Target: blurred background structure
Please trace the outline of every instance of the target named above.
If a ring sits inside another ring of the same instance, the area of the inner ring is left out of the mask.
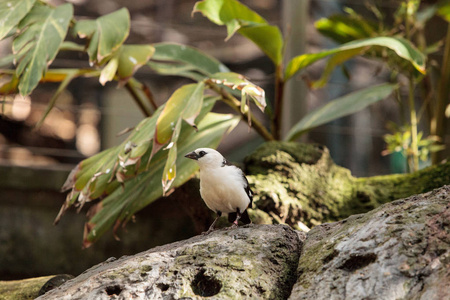
[[[58,192],[69,171],[82,159],[121,142],[124,137],[117,137],[117,133],[128,127],[132,127],[144,117],[133,103],[127,91],[111,83],[101,86],[96,78],[78,78],[71,83],[39,130],[33,128],[45,110],[47,103],[57,86],[51,83],[41,85],[30,97],[17,96],[6,103],[0,121],[0,279],[18,278],[67,272],[75,275],[92,265],[109,257],[134,253],[159,244],[170,242],[165,236],[157,236],[158,228],[171,226],[171,218],[186,218],[184,231],[172,227],[173,236],[179,239],[192,235],[193,231],[186,216],[171,207],[172,214],[163,218],[158,216],[168,203],[155,203],[137,215],[140,224],[128,224],[128,233],[120,243],[106,237],[91,249],[80,251],[84,215],[71,215],[55,228],[49,228],[65,196]],[[224,63],[232,70],[245,75],[253,82],[264,88],[269,102],[274,93],[273,88],[274,69],[268,58],[250,41],[238,35],[225,42],[226,30],[211,23],[199,14],[190,15],[196,0],[50,0],[51,4],[74,3],[76,19],[93,19],[126,6],[131,13],[131,31],[127,43],[140,44],[162,42],[175,42],[199,48]],[[326,145],[337,164],[350,169],[355,176],[371,176],[405,171],[404,158],[382,156],[381,152],[386,148],[383,136],[387,133],[386,120],[401,120],[395,101],[387,99],[357,113],[312,130],[301,140]],[[320,18],[341,12],[346,5],[361,14],[371,15],[364,1],[346,0],[241,0],[272,24],[282,27],[289,41],[286,51],[291,57],[305,52],[314,52],[335,46],[332,42],[319,34],[314,27],[314,22]],[[381,63],[358,57],[346,66],[352,75],[348,80],[342,72],[336,72],[324,89],[309,91],[303,78],[319,79],[326,61],[320,61],[309,68],[307,73],[292,79],[287,93],[289,112],[283,118],[285,127],[291,126],[309,111],[337,97],[387,79],[389,73]],[[239,162],[264,141],[243,122],[239,126],[224,139],[219,150],[232,161]],[[165,102],[175,89],[188,81],[175,77],[162,77],[143,67],[135,76],[149,86],[158,104]],[[78,53],[67,53],[56,58],[52,66],[62,68],[79,67],[89,61],[84,57],[77,57]],[[430,28],[426,28],[429,40],[439,40],[446,32],[437,19]],[[401,0],[378,0],[373,2],[388,15],[396,10]],[[6,55],[11,46],[3,42],[0,46],[0,56]],[[232,111],[227,106],[218,104],[215,109],[221,112]],[[80,262],[73,266],[74,256]],[[40,258],[43,253],[47,260]]]

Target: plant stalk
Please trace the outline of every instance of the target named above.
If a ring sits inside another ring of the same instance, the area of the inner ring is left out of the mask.
[[[281,123],[283,107],[283,102],[284,86],[285,84],[282,73],[282,68],[281,64],[276,67],[275,80],[275,105],[274,103],[275,108],[275,112],[272,121],[272,129],[271,127],[272,134],[275,140],[281,140]]]
[[[411,172],[417,171],[419,167],[419,163],[418,140],[418,134],[417,113],[415,108],[414,97],[414,80],[412,74],[409,79],[409,108],[410,112],[411,132],[411,143],[412,157],[412,161]]]
[[[219,86],[208,80],[205,81],[208,87],[217,93],[221,96],[223,101],[238,113],[239,113],[244,121],[248,120],[249,116],[249,111],[242,113],[240,107],[240,101],[233,96],[225,90],[219,87]],[[251,123],[253,128],[267,141],[275,140],[271,133],[251,114],[250,115]]]

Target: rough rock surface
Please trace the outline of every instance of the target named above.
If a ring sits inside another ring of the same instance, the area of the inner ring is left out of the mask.
[[[284,225],[251,225],[235,229],[219,230],[205,236],[197,236],[187,240],[159,247],[128,257],[123,257],[117,260],[112,259],[102,264],[95,266],[59,288],[49,292],[37,299],[174,299],[191,298],[195,299],[212,296],[219,299],[238,299],[242,298],[263,299],[286,299],[289,295],[296,278],[296,272],[301,246],[301,234]]]
[[[384,205],[366,214],[356,215],[339,222],[317,226],[310,231],[304,244],[298,268],[299,277],[293,289],[290,299],[416,299],[431,300],[450,299],[450,185],[428,193],[414,196]]]
[[[223,229],[204,236],[200,235],[187,240],[159,247],[128,257],[113,259],[92,268],[37,299],[201,299],[208,297],[215,299],[337,299],[414,299],[433,300],[450,299],[450,185],[433,191],[388,203],[366,214],[355,215],[338,222],[315,226],[307,235],[284,225],[251,225],[233,229]]]

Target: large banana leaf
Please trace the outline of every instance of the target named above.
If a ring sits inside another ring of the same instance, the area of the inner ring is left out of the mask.
[[[76,23],[73,29],[74,33],[81,38],[88,38],[89,42],[87,48],[87,52],[91,62],[101,65],[104,61],[104,59],[108,57],[116,51],[124,42],[129,35],[130,25],[130,16],[128,10],[125,8],[100,17],[95,20],[81,20]]]
[[[229,69],[219,61],[197,49],[188,46],[170,43],[158,43],[153,45],[155,50],[152,60],[148,62],[148,65],[157,72],[164,75],[174,75],[186,77],[196,81],[200,81],[213,74],[220,72],[229,72]]]
[[[73,8],[71,4],[64,4],[57,7],[53,7],[37,2],[23,19],[18,23],[19,35],[13,40],[13,52],[16,56],[16,60],[19,61],[16,70],[16,74],[19,79],[19,90],[22,95],[30,94],[32,90],[36,87],[46,70],[48,65],[53,61],[57,54],[58,50],[66,35],[69,23],[72,18],[73,12]]]
[[[83,246],[88,247],[95,241],[105,232],[114,225],[115,229],[119,228],[119,224],[124,224],[137,212],[163,195],[163,191],[160,180],[167,158],[167,151],[159,151],[152,159],[151,166],[148,171],[140,174],[135,178],[125,183],[124,188],[118,188],[101,202],[97,204],[95,216],[86,223]],[[187,126],[181,131],[188,130],[180,137],[177,155],[178,174],[172,186],[178,187],[188,180],[198,168],[195,163],[184,158],[184,154],[200,146],[205,147],[217,147],[224,133],[239,122],[239,118],[231,115],[222,115],[210,113],[198,124],[199,131],[195,132],[191,127]],[[148,158],[148,152],[144,160]]]
[[[269,25],[266,20],[243,4],[236,0],[204,0],[199,1],[195,4],[193,12],[200,12],[211,21],[218,25],[224,25],[227,27],[228,39],[237,32],[254,42],[276,65],[280,65],[282,60],[283,38],[280,29],[276,26]]]
[[[289,141],[294,140],[304,133],[315,127],[325,124],[331,121],[354,113],[376,102],[384,99],[392,93],[397,86],[393,84],[382,84],[357,91],[336,99],[313,111],[308,114],[298,123],[291,128],[285,139]]]
[[[8,1],[2,0],[4,1],[0,1],[0,40],[2,39],[10,33],[26,15],[31,9],[36,0],[17,0],[13,1],[9,0]]]
[[[299,71],[319,60],[331,55],[344,56],[348,59],[374,46],[386,48],[391,50],[400,58],[408,62],[421,73],[425,73],[425,56],[408,41],[402,38],[396,37],[377,37],[349,42],[333,49],[323,51],[316,53],[299,55],[299,56],[293,58],[288,64],[285,71],[285,80],[289,79]],[[343,60],[339,60],[339,64],[343,62]]]
[[[177,119],[174,131],[168,134],[171,138],[171,142],[167,148],[154,153],[152,140],[155,135],[157,124],[165,110],[165,106],[160,107],[152,116],[141,121],[126,140],[121,145],[104,151],[83,161],[72,171],[63,187],[63,190],[72,189],[54,222],[58,222],[64,212],[70,207],[74,205],[80,209],[87,202],[102,198],[88,213],[95,216],[85,226],[84,246],[87,247],[116,222],[125,222],[136,212],[162,195],[164,191],[160,180],[168,180],[175,187],[185,182],[195,170],[195,165],[190,164],[184,159],[178,162],[177,157],[197,147],[216,147],[226,130],[238,122],[238,118],[208,113],[212,108],[216,99],[209,97],[203,103],[201,110],[196,119],[198,126],[198,133],[190,124],[181,122],[181,118]],[[164,169],[177,167],[176,177],[164,178]]]

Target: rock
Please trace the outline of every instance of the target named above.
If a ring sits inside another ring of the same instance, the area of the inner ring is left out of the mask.
[[[366,214],[355,215],[339,222],[317,226],[310,231],[304,244],[298,268],[298,278],[289,299],[422,299],[426,300],[450,299],[450,186],[446,186],[425,194],[414,196],[384,205]]]
[[[37,299],[171,299],[196,298],[213,296],[220,299],[237,299],[242,298],[265,299],[286,299],[289,295],[296,278],[296,270],[302,243],[300,234],[285,225],[250,225],[233,229],[218,230],[208,235],[202,235],[186,240],[159,247],[131,256],[109,261],[95,266],[59,288],[49,292]]]
[[[233,229],[220,229],[208,235],[201,235],[182,241],[154,248],[132,256],[109,260],[88,270],[82,274],[37,299],[202,299],[207,296],[216,299],[337,299],[414,299],[433,300],[450,299],[450,185],[433,191],[385,204],[370,212],[352,216],[342,221],[316,226],[306,234],[292,229],[285,225],[250,225]]]

